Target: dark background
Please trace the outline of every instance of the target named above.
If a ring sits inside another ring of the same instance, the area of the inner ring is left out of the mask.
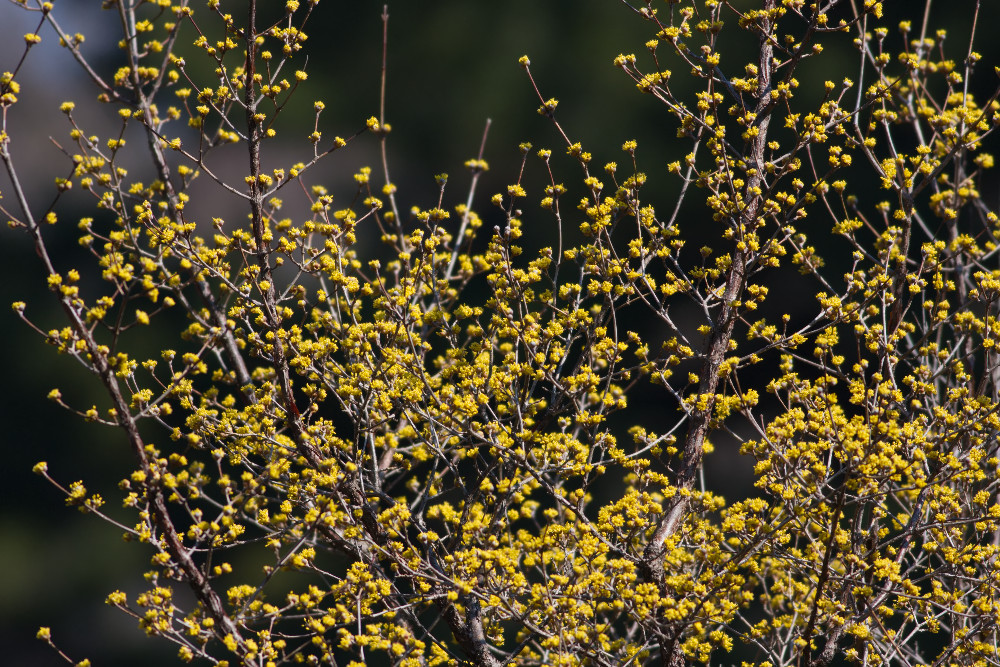
[[[655,101],[636,92],[632,82],[611,64],[617,53],[645,54],[643,43],[654,36],[648,26],[617,0],[509,0],[505,2],[439,0],[393,2],[390,7],[388,120],[393,124],[390,159],[401,210],[432,205],[438,199],[433,174],[449,172],[448,207],[464,200],[468,179],[461,162],[476,156],[486,118],[494,119],[484,156],[492,165],[477,194],[478,209],[486,213],[488,197],[516,180],[520,158],[516,146],[523,140],[563,155],[563,145],[549,122],[534,112],[539,102],[516,58],[527,53],[543,95],[560,99],[559,118],[567,132],[594,154],[595,172],[607,161],[626,162],[619,146],[627,139],[639,139],[639,163],[659,189],[646,195],[666,206],[674,192],[664,166],[690,149],[675,136],[676,121]],[[116,483],[133,469],[122,438],[116,431],[82,423],[44,398],[57,385],[73,404],[85,408],[101,400],[99,387],[68,358],[59,357],[15,317],[7,305],[14,300],[27,300],[31,316],[44,328],[59,324],[54,299],[44,289],[44,275],[26,235],[0,229],[0,365],[4,376],[0,410],[0,638],[4,665],[64,665],[34,634],[40,625],[51,625],[55,639],[76,661],[88,656],[98,666],[174,664],[174,645],[145,638],[132,620],[102,603],[111,590],[139,591],[150,554],[144,547],[122,543],[117,529],[65,507],[60,494],[30,470],[37,461],[47,460],[53,476],[67,484],[80,478],[116,507]],[[325,138],[351,134],[377,113],[381,41],[381,3],[323,0],[306,30],[309,80],[296,97],[305,113],[288,116],[280,138],[290,146],[308,147],[302,138],[312,129],[311,100],[323,99],[327,105],[321,123]],[[64,99],[77,101],[77,116],[99,128],[103,115],[115,112],[93,104],[94,92],[48,28],[43,28],[43,44],[33,49],[19,76],[22,100],[7,117],[13,152],[35,202],[48,202],[53,176],[65,175],[65,161],[47,137],[65,142],[68,126],[57,108]],[[117,68],[117,19],[95,3],[56,3],[56,13],[65,30],[86,34],[85,52],[105,75]],[[336,192],[360,165],[369,164],[379,174],[375,140],[367,135],[321,165],[320,179]],[[21,34],[35,30],[37,16],[0,6],[0,71],[13,69],[22,50]],[[731,446],[710,459],[709,482],[735,494],[747,485],[748,462],[736,460]],[[936,24],[955,28],[949,46],[955,60],[963,59],[972,0],[953,0],[935,14]],[[981,19],[977,49],[985,55],[980,78],[993,87],[992,68],[1000,59],[994,28],[999,11],[991,5]],[[528,245],[547,244],[554,234],[551,218],[539,216],[536,228],[527,219]],[[579,180],[577,166],[560,157],[555,166],[572,189]],[[841,37],[828,46],[846,58],[853,78],[855,57]],[[77,237],[67,221],[66,235],[54,243],[70,253]],[[5,174],[0,177],[3,206],[14,207]],[[529,160],[529,182],[539,182],[540,163]],[[886,3],[892,12],[925,3]],[[689,224],[697,228],[701,212],[693,207]],[[240,172],[246,156],[236,152],[234,170]],[[529,207],[541,196],[529,187]],[[194,11],[210,22],[201,2]],[[674,62],[676,80],[687,73]],[[240,2],[224,9],[237,13]],[[805,69],[820,78],[827,72]]]

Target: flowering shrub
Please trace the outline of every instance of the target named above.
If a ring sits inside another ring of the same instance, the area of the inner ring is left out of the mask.
[[[449,205],[444,174],[437,206],[405,210],[389,172],[385,111],[342,137],[325,136],[317,100],[314,126],[298,129],[315,147],[301,161],[265,168],[281,139],[275,123],[305,79],[306,22],[315,3],[290,0],[266,28],[253,0],[235,17],[217,0],[198,10],[185,1],[105,2],[120,20],[123,65],[107,73],[91,65],[51,4],[20,0],[76,59],[120,130],[96,137],[64,102],[70,142],[53,200],[30,201],[18,170],[18,131],[3,115],[0,156],[9,179],[2,206],[13,230],[30,235],[64,317],[64,327],[37,332],[100,379],[107,405],[73,407],[54,389],[49,399],[122,433],[137,468],[119,487],[135,522],[119,527],[154,551],[144,594],[107,596],[146,632],[177,643],[180,659],[218,665],[607,665],[708,663],[820,666],[843,660],[869,665],[994,665],[1000,618],[1000,465],[998,216],[979,195],[993,158],[984,149],[1000,120],[998,92],[976,100],[969,82],[982,67],[972,39],[957,53],[921,14],[889,25],[881,2],[776,0],[639,3],[632,11],[650,28],[644,52],[614,60],[639,91],[659,101],[688,155],[653,175],[637,170],[637,142],[624,139],[620,161],[603,165],[556,120],[558,102],[541,93],[526,55],[519,61],[565,145],[537,150],[523,143],[521,175],[501,192],[476,198],[484,155],[466,162],[473,183],[459,205]],[[725,497],[705,486],[702,473],[713,435],[737,438],[755,465],[755,488],[749,497]],[[353,201],[337,203],[314,166],[350,155],[349,143],[364,132],[376,135],[382,164],[356,168]],[[242,203],[239,217],[192,218],[190,189],[197,178]],[[118,522],[82,481],[64,482],[35,467],[83,511]],[[555,221],[557,245],[526,253],[522,230],[533,220]],[[75,233],[92,263],[62,267],[50,239]],[[767,295],[793,274],[815,297],[807,304],[774,303]],[[221,154],[232,143],[245,150],[245,178],[226,181]],[[18,104],[20,59],[0,78],[0,106]],[[675,183],[678,195],[665,209],[647,194],[653,182]],[[177,342],[153,355],[144,344],[149,326]],[[73,190],[90,196],[87,215],[59,204]],[[548,176],[544,192],[529,192],[523,174],[535,168]],[[811,61],[823,61],[830,81],[797,75]],[[637,394],[659,403],[655,414],[629,403]],[[138,160],[152,168],[145,183],[129,174]],[[853,59],[827,57],[824,48],[852,49]],[[753,57],[727,45],[750,38]],[[26,55],[43,38],[25,35]],[[578,172],[570,187],[556,174]],[[13,306],[32,327],[26,304]]]

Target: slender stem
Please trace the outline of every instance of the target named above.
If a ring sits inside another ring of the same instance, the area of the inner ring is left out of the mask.
[[[460,247],[463,241],[471,215],[472,205],[479,178],[482,172],[480,168],[476,168],[473,173],[465,208],[459,230],[454,242],[452,256],[447,270],[444,277],[445,282],[450,281],[456,263],[459,255]],[[486,140],[491,124],[491,119],[487,118],[478,155],[477,160],[482,161],[485,149]]]
[[[389,19],[388,5],[384,5],[381,17],[383,29],[382,42],[382,56],[380,81],[379,124],[383,129],[386,125],[385,112],[387,93],[388,23]],[[402,249],[406,250],[406,240],[403,231],[402,222],[395,197],[391,187],[387,187],[387,193]],[[384,178],[387,186],[391,186],[391,181],[387,153],[387,132],[383,130],[380,139],[380,152]]]
[[[261,180],[261,168],[260,151],[263,132],[263,115],[258,113],[255,92],[257,83],[256,0],[250,0],[248,4],[248,16],[246,30],[246,58],[244,94],[244,104],[246,116],[250,173],[248,180],[252,231],[254,236],[259,272],[256,285],[260,293],[268,327],[272,336],[272,361],[282,395],[287,420],[293,431],[301,453],[314,465],[319,464],[319,456],[315,449],[302,440],[303,427],[300,414],[295,404],[280,318],[277,308],[277,297],[270,263],[271,249],[267,234],[263,205],[264,195],[264,186]]]
[[[810,646],[811,638],[814,632],[819,612],[821,596],[824,588],[829,578],[830,563],[834,550],[836,536],[846,496],[847,481],[846,478],[840,491],[838,501],[831,520],[830,533],[820,574],[817,582],[810,616],[803,637],[805,643],[799,656],[798,667],[806,667],[810,664],[811,651]]]

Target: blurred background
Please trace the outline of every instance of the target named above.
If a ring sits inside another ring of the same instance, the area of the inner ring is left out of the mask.
[[[491,166],[478,190],[477,209],[488,212],[488,197],[518,179],[520,141],[564,155],[562,141],[548,120],[535,113],[539,100],[516,59],[526,53],[543,96],[560,99],[558,117],[568,135],[594,154],[595,172],[607,161],[627,162],[619,147],[627,139],[639,140],[638,162],[655,186],[646,196],[668,207],[677,182],[666,175],[666,165],[690,150],[675,134],[676,123],[654,99],[641,95],[612,61],[618,53],[645,54],[644,42],[654,36],[647,25],[620,0],[509,0],[501,3],[478,0],[396,0],[390,3],[387,120],[393,125],[389,158],[401,210],[434,205],[439,194],[433,175],[451,173],[446,199],[449,208],[464,200],[469,178],[461,163],[477,155],[487,117],[493,119],[484,156]],[[30,469],[45,459],[53,476],[66,484],[81,479],[105,496],[114,512],[117,482],[133,470],[123,439],[116,431],[84,423],[44,398],[57,385],[71,404],[85,408],[100,400],[100,388],[68,358],[58,356],[7,307],[14,300],[28,301],[28,313],[43,329],[60,324],[54,300],[44,288],[45,276],[25,234],[3,229],[0,238],[0,367],[4,372],[0,401],[0,637],[4,665],[57,665],[66,663],[34,636],[40,625],[51,626],[55,641],[76,661],[88,656],[99,667],[174,665],[175,647],[165,642],[147,639],[131,619],[104,604],[105,596],[116,589],[137,593],[151,553],[121,540],[117,529],[65,507],[61,495]],[[300,151],[298,159],[308,159],[313,99],[327,103],[319,124],[325,139],[353,134],[378,110],[382,43],[381,2],[322,0],[306,28],[308,64],[301,56],[295,62],[311,75],[293,100],[303,111],[288,111],[275,149],[276,164]],[[81,125],[103,135],[117,123],[114,109],[96,104],[93,87],[48,27],[41,28],[42,44],[33,48],[18,75],[21,101],[6,116],[12,151],[32,201],[43,211],[54,193],[52,178],[69,174],[69,164],[49,137],[67,146],[69,125],[57,107],[65,100],[75,100]],[[118,13],[100,10],[100,3],[57,2],[54,12],[65,31],[85,34],[84,52],[96,70],[109,77],[120,64]],[[379,173],[376,140],[366,135],[326,160],[312,176],[332,189],[351,187],[350,174],[366,163]],[[0,71],[12,71],[23,53],[23,34],[36,31],[39,15],[0,5]],[[709,460],[709,484],[738,496],[750,486],[752,464],[736,459],[732,442]],[[935,14],[936,25],[953,29],[951,57],[963,60],[973,0],[953,0]],[[1000,9],[986,2],[976,48],[985,56],[981,71],[985,94],[993,91],[992,66],[1000,63],[1000,47],[993,33]],[[556,233],[550,217],[539,216],[537,226],[526,218],[527,246],[547,245]],[[67,224],[48,231],[54,245],[72,257],[77,234]],[[580,185],[576,166],[560,156],[555,163],[572,192]],[[857,67],[846,37],[838,36],[829,43],[853,72]],[[780,288],[787,303],[810,299],[792,280]],[[0,174],[1,203],[16,210],[6,174]],[[529,160],[527,182],[539,184],[544,173],[538,160]],[[708,222],[696,206],[687,221],[694,228]],[[246,156],[233,152],[233,174],[243,173]],[[223,9],[240,16],[243,2],[223,2]],[[828,73],[809,64],[803,72],[821,78]],[[206,218],[221,213],[205,205],[197,212]],[[185,26],[181,39],[190,45],[195,33]],[[529,188],[529,205],[537,201],[541,188]],[[896,10],[925,3],[889,3]],[[201,2],[194,10],[210,22]],[[759,4],[748,0],[735,4],[750,8]],[[211,202],[224,209],[232,202]]]

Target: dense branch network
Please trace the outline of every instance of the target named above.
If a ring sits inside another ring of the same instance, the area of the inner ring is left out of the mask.
[[[37,466],[75,505],[116,525],[155,551],[144,594],[107,597],[149,633],[177,643],[180,659],[219,665],[619,665],[703,662],[820,667],[841,659],[867,665],[994,665],[1000,616],[998,466],[998,216],[979,195],[1000,110],[996,88],[975,100],[976,20],[961,63],[947,58],[944,32],[930,33],[930,1],[918,36],[906,16],[890,29],[881,2],[764,0],[756,10],[723,1],[624,4],[653,31],[643,56],[621,54],[613,63],[662,107],[687,155],[666,165],[677,196],[651,194],[636,141],[623,142],[623,160],[594,167],[594,156],[564,128],[525,55],[520,62],[564,145],[557,151],[522,144],[520,175],[480,213],[474,206],[486,145],[467,163],[472,185],[461,203],[447,210],[447,175],[435,206],[401,215],[390,170],[385,101],[389,11],[383,10],[381,110],[343,139],[323,140],[318,101],[306,161],[267,169],[280,117],[303,81],[305,29],[317,3],[291,0],[278,9],[249,0],[245,18],[227,14],[221,3],[107,1],[118,14],[125,65],[106,74],[85,58],[82,37],[64,32],[52,3],[13,2],[39,16],[38,30],[25,36],[26,57],[49,29],[82,67],[115,125],[103,140],[79,123],[67,101],[69,177],[55,178],[55,203],[32,202],[18,170],[19,131],[6,112],[18,102],[20,61],[0,78],[0,156],[8,179],[2,212],[31,237],[66,324],[40,335],[93,373],[108,398],[103,408],[62,406],[124,432],[137,469],[119,485],[133,524],[122,523],[82,481],[66,485]],[[381,186],[366,165],[354,173],[354,199],[340,209],[313,168],[367,133],[379,141]],[[737,442],[756,472],[751,494],[725,498],[703,482],[714,442]],[[827,57],[823,47],[855,54],[841,81],[798,80],[804,64]],[[189,194],[197,177],[243,208],[227,221]],[[524,250],[527,217],[554,220],[559,244],[530,253]],[[68,269],[52,242],[73,223],[91,265]],[[789,280],[801,281],[816,296],[805,304],[775,303]],[[123,165],[141,156],[156,178],[140,183]],[[222,176],[237,149],[248,172],[241,183]],[[152,357],[142,342],[152,324],[167,347]],[[93,211],[85,218],[66,202],[79,191]],[[534,169],[547,180],[542,193],[527,192]],[[567,163],[581,175],[569,185],[556,176]],[[743,52],[728,40],[741,32],[754,38]],[[144,145],[125,144],[138,128]],[[13,306],[32,327],[24,302]],[[185,607],[178,586],[195,594]]]

